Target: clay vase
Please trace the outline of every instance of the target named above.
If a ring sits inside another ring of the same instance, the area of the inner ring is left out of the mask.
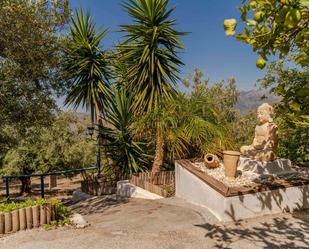
[[[206,154],[204,157],[204,159],[205,163],[208,168],[214,168],[218,167],[220,162],[217,156],[213,154]]]
[[[11,212],[7,212],[9,213],[5,213],[4,215],[5,223],[4,221],[5,225],[5,233],[8,233],[12,231],[12,216]]]
[[[25,230],[27,226],[26,225],[26,210],[25,208],[21,208],[20,210],[19,208],[19,218],[20,230]]]
[[[33,225],[33,218],[32,211],[32,207],[26,207],[26,219],[27,229],[32,229]]]
[[[15,232],[19,231],[20,227],[19,218],[19,210],[16,210],[12,211],[12,231]]]
[[[235,178],[236,176],[237,167],[238,161],[240,157],[240,152],[236,151],[223,151],[223,161],[225,169],[225,176],[231,178]]]
[[[40,206],[36,205],[38,206],[32,206],[33,223],[33,227],[36,228],[40,226]]]
[[[5,232],[5,223],[4,214],[2,213],[0,213],[0,234],[4,234]]]

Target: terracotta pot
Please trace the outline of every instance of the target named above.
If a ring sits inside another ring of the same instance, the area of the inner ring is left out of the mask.
[[[0,213],[0,234],[4,234],[5,232],[5,221],[4,214],[2,213]]]
[[[27,225],[26,220],[26,210],[25,208],[21,208],[20,210],[19,208],[19,216],[20,230],[25,230],[27,226],[26,223]]]
[[[27,229],[32,229],[33,227],[33,218],[32,211],[32,207],[26,207],[26,223]]]
[[[33,227],[35,227],[36,228],[40,226],[40,206],[36,205],[38,206],[32,206],[33,223]]]
[[[236,174],[238,161],[240,157],[240,152],[236,151],[223,151],[223,159],[225,170],[225,175],[226,177],[235,178]]]
[[[19,218],[19,211],[18,209],[13,211],[12,212],[12,231],[15,232],[19,231],[20,227]]]
[[[5,233],[8,233],[12,231],[12,216],[11,212],[7,212],[9,213],[5,213],[4,215],[5,223],[4,221],[5,225]]]
[[[220,162],[217,156],[213,154],[206,154],[204,157],[205,163],[208,168],[214,168],[218,167]]]
[[[42,227],[45,223],[46,225],[47,220],[46,215],[46,207],[45,205],[41,205],[40,208],[40,224]]]

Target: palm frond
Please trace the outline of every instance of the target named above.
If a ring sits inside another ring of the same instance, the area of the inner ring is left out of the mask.
[[[173,9],[168,9],[169,0],[129,0],[124,6],[135,23],[128,25],[122,25],[120,30],[126,33],[126,40],[118,46],[121,55],[120,58],[122,62],[127,68],[127,82],[126,87],[133,95],[135,100],[133,106],[135,110],[142,112],[149,112],[161,106],[162,102],[172,99],[176,94],[175,86],[179,78],[179,66],[183,65],[176,52],[177,50],[183,48],[180,37],[186,33],[174,30],[175,21],[169,19]]]
[[[87,110],[91,110],[92,121],[94,121],[94,106],[97,106],[104,113],[108,106],[108,102],[111,95],[109,80],[111,77],[111,71],[105,51],[100,49],[100,43],[102,39],[104,39],[107,33],[107,29],[100,31],[96,31],[95,24],[92,19],[89,12],[85,14],[84,14],[82,10],[76,12],[75,18],[71,19],[72,23],[70,27],[71,35],[71,39],[65,49],[65,57],[64,68],[67,73],[67,79],[71,81],[70,90],[65,102],[66,105],[73,105],[74,109],[80,106],[85,106]]]

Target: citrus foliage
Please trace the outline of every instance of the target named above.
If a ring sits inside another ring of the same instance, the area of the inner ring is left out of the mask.
[[[256,63],[257,67],[264,68],[267,60],[271,55],[279,54],[282,59],[290,53],[295,53],[295,60],[297,64],[304,66],[309,66],[309,0],[243,0],[243,3],[240,9],[241,13],[241,18],[245,25],[244,31],[236,36],[238,40],[251,45],[254,51],[256,51],[260,56]],[[229,32],[230,29],[234,30],[236,26],[235,23],[225,26],[225,29]]]
[[[296,68],[285,68],[283,62],[279,62],[277,63],[273,63],[269,65],[268,71],[264,78],[260,80],[262,87],[266,88],[270,88],[271,92],[283,98],[277,108],[278,115],[284,119],[289,123],[297,126],[301,126],[309,128],[309,75],[308,71],[304,70],[302,71]]]
[[[279,145],[278,152],[280,156],[296,161],[304,162],[309,160],[309,134],[308,130],[309,126],[309,73],[305,70],[302,71],[297,68],[285,68],[283,62],[276,63],[273,63],[269,65],[267,73],[261,81],[262,87],[271,89],[270,90],[274,93],[283,98],[276,106],[276,113],[279,130]]]

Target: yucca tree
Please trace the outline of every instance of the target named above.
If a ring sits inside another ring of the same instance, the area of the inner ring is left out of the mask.
[[[122,174],[128,176],[134,173],[145,170],[147,165],[149,164],[150,156],[146,154],[145,150],[146,148],[145,143],[138,141],[133,138],[131,129],[135,121],[134,115],[132,111],[132,98],[123,87],[122,89],[114,89],[111,103],[106,115],[106,120],[109,124],[109,128],[105,127],[104,133],[107,139],[107,149],[109,156],[120,169]]]
[[[170,101],[176,94],[175,86],[178,79],[179,67],[183,64],[177,55],[177,50],[183,48],[180,37],[186,33],[174,30],[175,23],[175,19],[170,19],[173,9],[168,8],[169,0],[130,0],[124,5],[130,15],[134,20],[133,24],[123,25],[121,31],[126,32],[126,40],[119,46],[121,62],[126,66],[127,77],[126,88],[134,98],[134,109],[137,114],[153,113],[159,113],[165,102]],[[160,114],[157,121],[153,123],[157,133],[156,153],[152,171],[157,172],[161,169],[164,149],[164,140],[162,132],[160,132]]]
[[[100,114],[105,112],[108,105],[108,101],[111,95],[109,80],[111,76],[108,60],[105,51],[101,50],[100,45],[102,39],[106,36],[107,30],[97,31],[94,23],[89,13],[85,15],[82,10],[76,12],[76,17],[71,19],[72,23],[70,27],[71,35],[70,39],[65,49],[65,56],[64,67],[67,78],[71,81],[70,90],[65,100],[65,104],[71,104],[76,108],[80,105],[91,111],[91,117],[92,123],[100,123],[101,118]]]

